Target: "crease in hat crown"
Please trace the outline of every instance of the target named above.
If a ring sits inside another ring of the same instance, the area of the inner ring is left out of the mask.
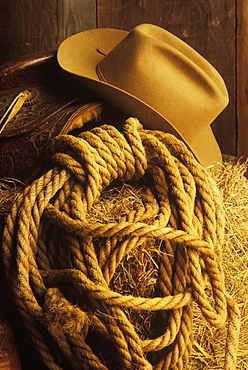
[[[152,129],[157,129],[174,134],[185,142],[201,162],[206,166],[206,162],[214,160],[221,161],[221,154],[217,143],[211,130],[210,125],[228,104],[228,93],[224,82],[221,76],[211,64],[186,43],[161,27],[149,24],[143,24],[136,27],[130,32],[114,29],[96,29],[85,31],[70,37],[61,44],[58,50],[58,61],[61,67],[75,76],[84,84],[94,91],[105,100],[111,103],[129,115],[137,116],[145,127]],[[103,49],[106,55],[100,54],[97,48]],[[213,152],[208,154],[204,145]]]

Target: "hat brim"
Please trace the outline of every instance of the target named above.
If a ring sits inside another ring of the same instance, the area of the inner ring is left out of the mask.
[[[57,56],[58,62],[62,69],[72,74],[80,82],[93,91],[102,98],[125,113],[129,116],[133,116],[138,118],[145,128],[159,130],[170,133],[183,140],[199,161],[205,168],[214,162],[222,162],[222,157],[219,147],[211,129],[209,126],[189,143],[169,120],[152,107],[128,92],[106,82],[100,80],[96,71],[96,66],[105,56],[98,51],[99,47],[104,53],[108,53],[126,36],[128,32],[115,29],[105,29],[94,29],[79,33],[68,38],[59,47]],[[193,130],[196,123],[192,122],[192,126],[188,130]]]

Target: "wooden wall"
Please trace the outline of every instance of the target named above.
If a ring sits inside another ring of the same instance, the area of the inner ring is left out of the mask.
[[[247,53],[248,41],[247,37],[248,7],[248,0],[105,0],[4,0],[0,0],[0,45],[1,49],[0,64],[23,55],[40,51],[46,51],[55,50],[64,39],[75,33],[92,28],[101,27],[110,27],[130,30],[139,23],[147,22],[156,24],[172,32],[192,46],[214,65],[224,78],[230,95],[230,103],[223,113],[216,120],[212,126],[223,153],[233,155],[248,157],[248,135],[246,131],[247,124],[246,120],[248,108],[245,76],[247,76]]]

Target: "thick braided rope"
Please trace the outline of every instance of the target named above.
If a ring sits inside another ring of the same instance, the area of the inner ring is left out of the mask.
[[[136,119],[130,118],[124,125],[123,134],[110,125],[95,128],[76,137],[64,134],[51,141],[50,152],[56,166],[25,189],[13,206],[6,221],[3,238],[4,263],[7,277],[17,306],[32,339],[43,361],[49,369],[112,369],[154,369],[159,370],[184,369],[190,355],[193,339],[192,326],[194,301],[198,304],[207,322],[215,328],[221,328],[229,318],[225,370],[235,369],[239,323],[239,314],[235,303],[225,290],[224,279],[221,263],[221,248],[224,232],[224,218],[220,195],[210,176],[198,163],[183,143],[170,134],[145,130]],[[161,255],[159,260],[155,296],[145,297],[117,293],[110,285],[118,267],[131,251],[146,243],[160,241]],[[147,186],[142,195],[142,207],[135,209],[115,223],[89,222],[88,215],[104,190],[117,179],[124,182],[144,180]],[[149,312],[159,317],[159,330],[146,338],[140,336],[128,312]],[[89,339],[92,333],[98,333],[100,338],[114,348],[114,365],[107,359],[102,357],[93,349]],[[211,289],[211,298],[205,293],[206,283]],[[54,347],[61,355],[56,355]],[[56,346],[51,348],[52,340]]]

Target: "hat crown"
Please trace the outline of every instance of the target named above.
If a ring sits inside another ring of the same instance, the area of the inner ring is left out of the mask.
[[[136,27],[100,61],[98,65],[99,77],[109,83],[145,102],[163,115],[189,142],[199,135],[220,113],[228,103],[228,94],[224,83],[220,75],[207,61],[188,45],[178,38],[162,28],[147,24],[143,24]]]

